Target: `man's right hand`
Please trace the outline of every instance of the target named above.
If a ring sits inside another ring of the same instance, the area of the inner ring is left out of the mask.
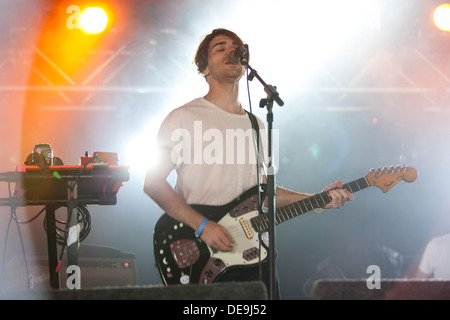
[[[233,251],[233,244],[235,243],[233,239],[226,228],[219,224],[213,221],[208,220],[205,225],[200,236],[200,237],[208,246],[221,251],[228,252]]]

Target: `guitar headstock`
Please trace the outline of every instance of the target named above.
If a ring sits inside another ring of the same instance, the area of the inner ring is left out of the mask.
[[[384,193],[388,191],[396,184],[400,181],[403,180],[407,182],[413,182],[417,177],[417,172],[415,168],[403,166],[398,165],[398,166],[385,167],[376,169],[371,169],[369,173],[365,176],[370,186],[378,186]]]

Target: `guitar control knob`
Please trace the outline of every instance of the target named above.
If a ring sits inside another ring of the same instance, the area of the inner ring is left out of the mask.
[[[216,259],[214,262],[214,266],[218,267],[222,264],[222,260],[220,259]]]
[[[207,278],[211,278],[213,276],[213,272],[210,270],[208,270],[208,272],[207,270],[205,274]]]

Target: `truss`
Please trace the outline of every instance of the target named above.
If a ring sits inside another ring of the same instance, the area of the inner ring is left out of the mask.
[[[118,108],[132,108],[147,103],[149,96],[175,94],[180,76],[195,72],[191,65],[190,56],[184,50],[178,49],[176,43],[183,40],[178,34],[158,31],[144,39],[130,39],[118,34],[116,41],[104,47],[82,53],[79,60],[72,62],[83,72],[69,73],[61,62],[61,58],[71,54],[55,46],[37,45],[26,38],[26,30],[15,29],[1,39],[4,44],[0,50],[0,91],[7,95],[21,91],[36,97],[35,101],[45,101],[37,97],[51,96],[52,105],[46,105],[47,108],[80,107],[85,111]],[[372,48],[359,44],[355,44],[337,55],[333,63],[320,65],[309,79],[297,87],[296,91],[303,102],[321,108],[350,111],[388,106],[422,110],[445,111],[450,107],[450,78],[449,33],[438,36],[414,37],[400,40],[393,37]]]

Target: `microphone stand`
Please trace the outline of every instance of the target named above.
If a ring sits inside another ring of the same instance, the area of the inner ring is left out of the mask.
[[[269,252],[270,274],[270,280],[269,297],[272,301],[275,297],[276,281],[275,262],[275,229],[276,219],[275,221],[276,203],[275,197],[276,193],[275,172],[273,167],[272,140],[273,112],[272,112],[274,100],[279,106],[283,106],[284,102],[280,98],[275,86],[266,84],[262,78],[258,74],[248,63],[247,59],[242,58],[241,63],[251,71],[248,76],[248,80],[252,81],[255,76],[263,86],[264,90],[267,94],[267,98],[260,101],[260,108],[267,107],[268,137],[268,151],[269,159],[268,168],[267,185],[269,228]]]

